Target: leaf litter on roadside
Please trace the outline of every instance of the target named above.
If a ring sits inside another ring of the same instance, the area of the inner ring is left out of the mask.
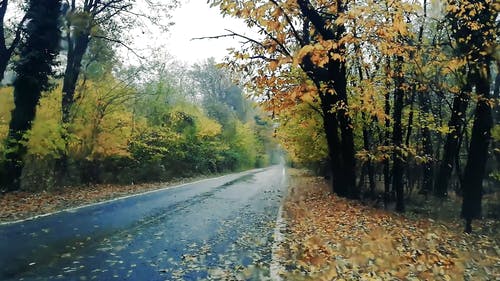
[[[365,206],[358,202],[351,201],[331,195],[328,191],[328,187],[322,178],[310,176],[297,170],[291,170],[292,175],[288,198],[285,204],[285,218],[287,222],[286,238],[279,252],[286,271],[281,273],[285,280],[475,280],[500,280],[500,250],[498,236],[494,237],[477,234],[468,235],[455,228],[424,218],[410,218],[390,212]]]

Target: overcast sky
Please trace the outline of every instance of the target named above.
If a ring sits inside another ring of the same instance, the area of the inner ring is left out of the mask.
[[[248,29],[242,21],[240,20],[227,17],[223,18],[217,7],[211,9],[205,0],[183,0],[180,8],[176,9],[173,13],[173,22],[175,23],[165,43],[165,49],[172,55],[179,60],[189,63],[195,63],[210,57],[214,57],[218,60],[222,59],[227,53],[227,48],[239,46],[238,40],[229,38],[196,40],[191,40],[192,38],[219,35],[227,33],[223,29],[229,29],[248,34]]]

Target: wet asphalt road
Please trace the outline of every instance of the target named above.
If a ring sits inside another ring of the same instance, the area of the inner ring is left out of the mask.
[[[228,278],[237,278],[251,280],[263,280],[269,273],[274,225],[285,188],[285,171],[282,165],[249,171],[216,178],[96,205],[59,213],[37,219],[0,226],[0,280],[208,280],[218,280]]]

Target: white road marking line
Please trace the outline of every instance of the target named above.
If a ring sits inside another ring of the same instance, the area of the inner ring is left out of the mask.
[[[282,214],[283,210],[281,205],[277,215],[276,224],[274,231],[274,241],[272,247],[271,261],[270,268],[270,276],[271,280],[275,281],[279,281],[283,280],[280,273],[285,272],[285,269],[281,262],[281,258],[279,257],[278,252],[281,246],[281,244],[284,240],[284,236],[283,234],[285,227],[285,223]]]
[[[285,272],[285,269],[278,254],[278,252],[284,240],[284,233],[286,226],[283,216],[283,205],[281,205],[278,211],[274,233],[274,239],[272,247],[271,259],[270,270],[270,276],[271,280],[276,281],[282,281],[283,279],[280,274],[281,273]],[[285,185],[286,181],[286,170],[283,166],[282,179],[281,185]]]

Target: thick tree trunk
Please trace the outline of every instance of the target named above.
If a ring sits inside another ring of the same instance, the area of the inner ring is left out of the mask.
[[[68,138],[70,128],[69,128],[71,121],[72,123],[71,112],[75,99],[75,93],[79,75],[81,71],[81,63],[90,41],[90,37],[88,33],[82,32],[81,34],[77,35],[73,42],[69,43],[70,49],[68,52],[67,61],[63,83],[61,107],[62,113],[62,120],[61,120],[63,128],[62,138],[65,143],[65,150],[60,152],[60,157],[55,163],[57,178],[57,184],[62,186],[65,176],[66,178],[68,167]],[[67,40],[72,40],[70,36]]]
[[[90,37],[88,33],[82,33],[74,38],[74,48],[75,49],[68,51],[67,63],[64,75],[63,86],[62,93],[63,91],[62,105],[62,120],[63,124],[69,124],[71,121],[71,109],[73,105],[74,101],[74,96],[79,75],[81,71],[81,63],[84,55],[88,47],[90,41]]]
[[[452,114],[448,126],[451,131],[447,134],[442,157],[439,169],[434,186],[434,192],[436,196],[442,198],[446,197],[453,168],[453,164],[456,157],[458,157],[460,140],[464,126],[465,113],[469,103],[470,95],[472,88],[468,78],[468,81],[458,95],[454,98],[453,103]]]
[[[397,60],[395,84],[394,99],[394,111],[393,118],[394,122],[393,133],[393,143],[394,147],[393,158],[393,188],[396,193],[396,211],[400,212],[404,212],[405,208],[404,203],[403,172],[404,167],[402,150],[403,140],[402,117],[402,112],[404,105],[404,92],[402,88],[403,81],[402,72],[403,57],[398,56]]]
[[[6,156],[5,171],[7,176],[3,184],[8,190],[18,190],[20,187],[20,182],[23,166],[24,168],[24,157],[27,152],[27,143],[22,141],[24,134],[31,129],[33,121],[35,117],[36,107],[40,98],[41,90],[36,81],[31,80],[30,77],[22,75],[15,80],[14,100],[15,106],[11,113],[12,115],[10,123],[6,149],[8,152]]]
[[[348,197],[357,199],[360,195],[360,191],[356,185],[356,170],[354,141],[354,137],[352,121],[348,111],[347,88],[346,66],[344,62],[335,61],[334,64],[331,75],[334,82],[333,87],[338,98],[337,107],[337,117],[339,121],[341,136],[341,146],[343,171],[345,178],[345,183],[349,191]]]
[[[11,54],[7,49],[2,48],[0,51],[0,83],[4,78],[5,76],[5,72],[7,68],[8,64],[10,60]]]
[[[492,123],[492,110],[489,104],[490,92],[490,72],[488,63],[484,63],[478,67],[477,71],[474,75],[474,82],[478,97],[478,101],[476,107],[472,131],[469,151],[462,184],[463,191],[462,216],[466,221],[468,226],[471,220],[481,218],[482,185],[486,167],[486,163],[488,159],[488,148],[490,143]],[[467,231],[471,231],[469,225]]]
[[[8,190],[16,190],[20,188],[21,173],[24,166],[24,158],[27,153],[27,142],[24,138],[27,131],[31,129],[33,120],[35,119],[36,108],[40,98],[41,92],[49,88],[48,76],[52,74],[52,68],[59,49],[59,45],[60,33],[58,20],[60,8],[60,0],[54,0],[46,1],[42,3],[37,0],[30,0],[27,13],[28,17],[28,22],[26,40],[22,45],[19,61],[16,66],[17,77],[14,83],[14,102],[15,106],[12,112],[12,117],[9,126],[9,132],[6,147],[7,151],[5,165],[6,176],[2,184]]]
[[[348,110],[346,66],[344,61],[336,60],[331,60],[323,67],[319,67],[311,63],[310,58],[305,58],[302,65],[308,74],[315,83],[322,94],[320,94],[323,112],[328,111],[328,114],[323,114],[329,149],[332,160],[332,169],[333,177],[337,174],[337,183],[342,186],[333,187],[340,192],[339,195],[355,198],[359,198],[359,191],[356,186],[354,144],[354,138],[352,122],[350,118]],[[322,37],[326,40],[333,40],[338,42],[344,34],[346,28],[342,25],[337,25],[335,29],[329,28],[325,20],[312,5],[309,0],[299,0],[297,2],[304,18],[311,23]],[[337,6],[339,14],[346,9],[339,0]],[[337,129],[333,135],[328,126],[334,127]],[[343,46],[339,46],[336,52],[343,53]],[[335,147],[331,145],[338,141],[340,142],[340,146]],[[337,133],[339,129],[341,137],[339,140]],[[326,86],[326,90],[321,90],[322,86]],[[335,116],[330,116],[332,109]],[[334,161],[340,161],[338,164]]]
[[[342,171],[342,163],[341,144],[339,135],[338,122],[335,114],[331,112],[331,99],[334,97],[331,95],[327,95],[324,94],[320,95],[321,99],[322,107],[324,128],[328,146],[331,163],[332,183],[332,189],[334,193],[340,196],[344,197],[348,196],[348,189],[345,183],[345,176]]]

